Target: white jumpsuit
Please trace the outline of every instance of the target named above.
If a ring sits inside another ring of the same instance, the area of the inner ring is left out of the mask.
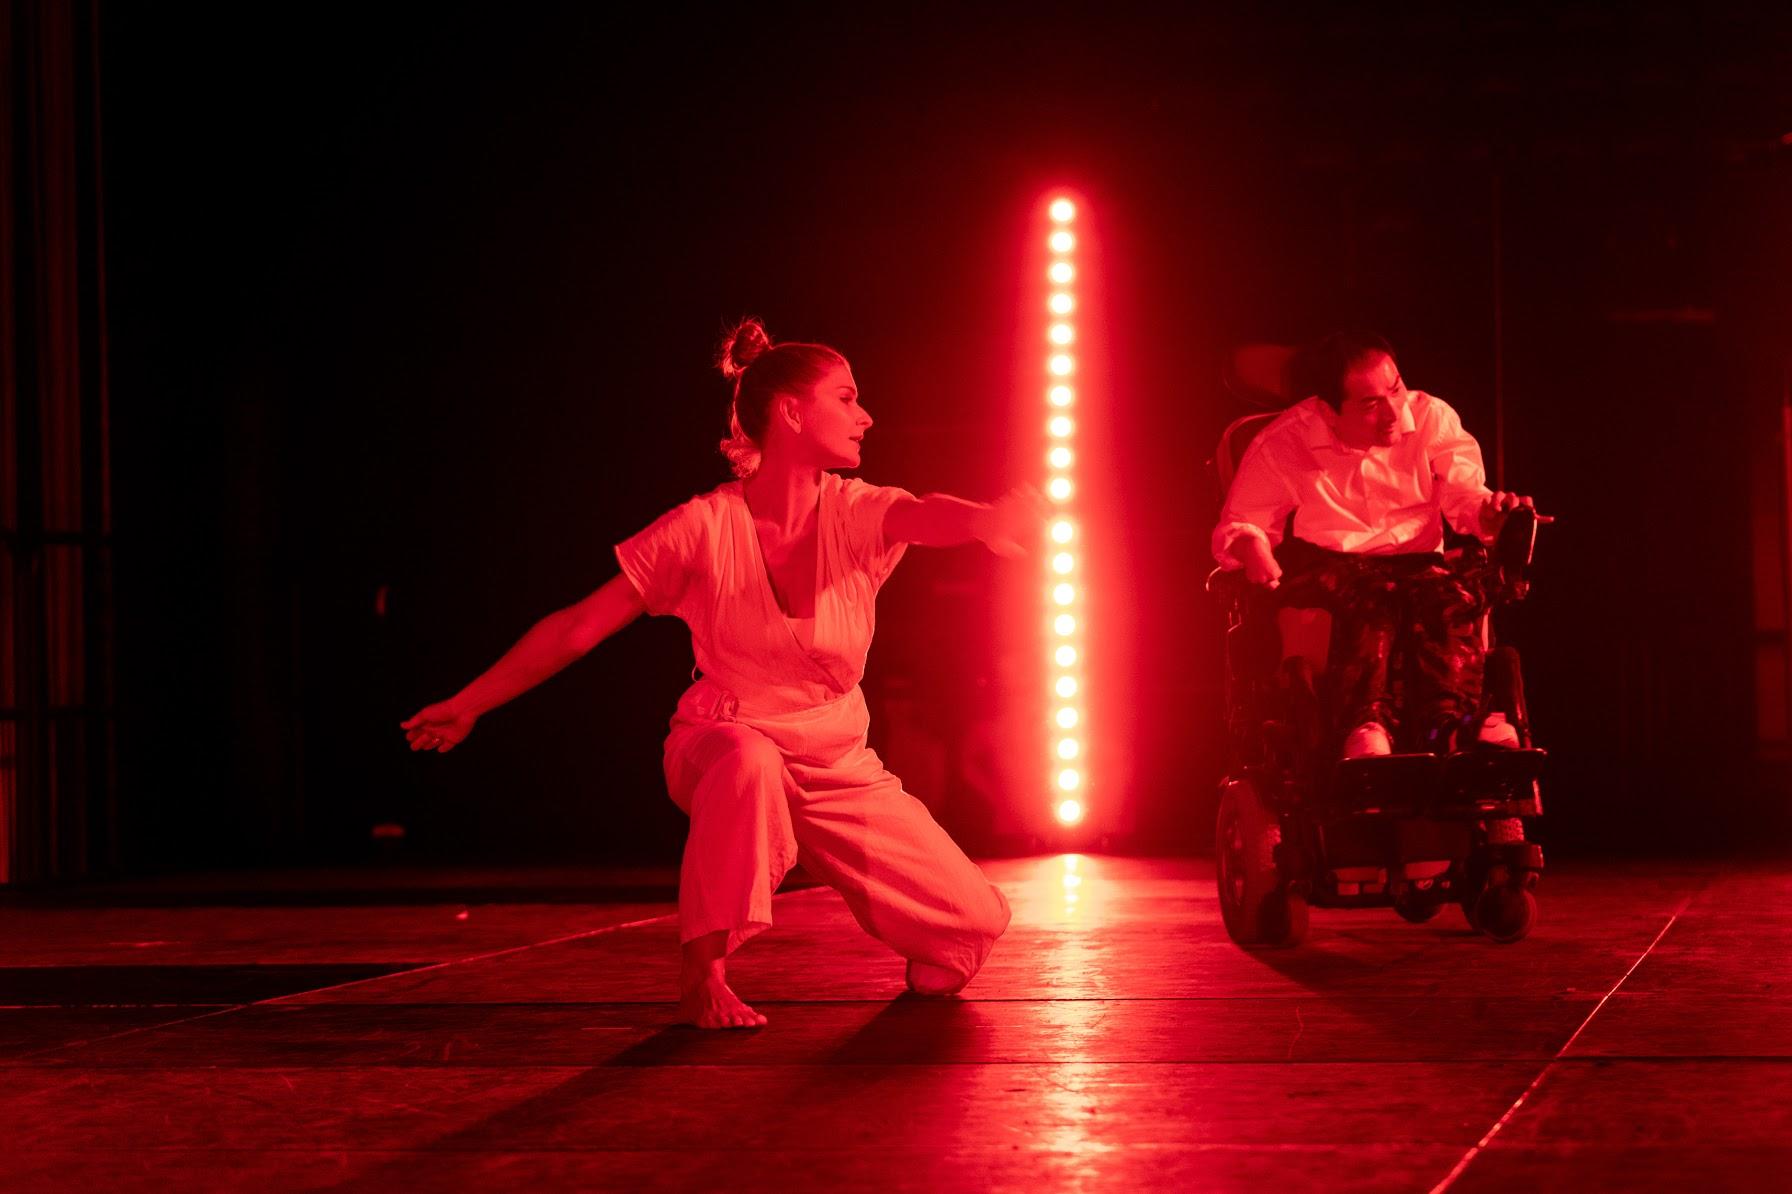
[[[687,501],[615,548],[618,561],[651,614],[675,614],[689,625],[699,677],[681,698],[665,747],[664,768],[671,798],[691,817],[678,894],[682,941],[725,930],[730,951],[772,923],[772,894],[795,862],[841,893],[861,926],[909,961],[909,984],[928,993],[957,990],[977,972],[1011,918],[1007,902],[867,745],[868,713],[859,684],[873,632],[875,596],[907,547],[883,539],[884,513],[908,493],[824,472],[818,512],[813,642],[805,649],[776,601],[741,484],[735,481]]]

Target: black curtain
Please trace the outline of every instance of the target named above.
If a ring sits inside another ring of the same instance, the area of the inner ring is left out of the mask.
[[[78,876],[106,866],[115,858],[107,401],[95,5],[54,0],[0,0],[0,291],[0,666],[0,884]]]

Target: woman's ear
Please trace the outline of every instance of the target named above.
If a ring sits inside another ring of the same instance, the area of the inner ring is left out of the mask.
[[[802,426],[802,413],[801,404],[794,396],[783,396],[776,399],[779,418],[792,433],[800,433]]]

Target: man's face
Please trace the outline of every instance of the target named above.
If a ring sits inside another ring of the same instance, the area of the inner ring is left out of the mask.
[[[1409,397],[1394,361],[1387,353],[1373,352],[1352,363],[1343,376],[1337,424],[1337,437],[1349,446],[1362,449],[1393,444],[1397,438]]]

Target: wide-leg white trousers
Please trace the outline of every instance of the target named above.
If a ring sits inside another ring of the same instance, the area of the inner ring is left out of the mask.
[[[671,797],[691,818],[681,869],[679,907],[682,942],[725,930],[729,952],[772,924],[772,894],[799,859],[811,874],[841,893],[861,927],[909,961],[909,986],[926,993],[954,992],[975,975],[1011,919],[1008,902],[865,743],[865,705],[858,689],[829,706],[776,717],[740,718],[738,702],[723,690],[700,682],[682,700],[665,747],[665,772]]]

